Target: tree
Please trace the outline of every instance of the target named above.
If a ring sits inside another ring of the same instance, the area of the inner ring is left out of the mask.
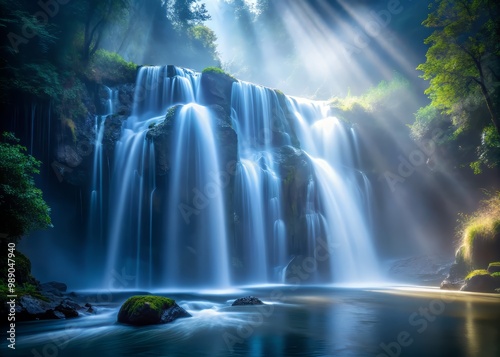
[[[207,27],[203,25],[197,25],[190,28],[188,32],[193,41],[193,48],[195,55],[199,56],[210,57],[213,62],[212,65],[215,66],[220,66],[221,65],[216,43],[217,37],[214,31]]]
[[[424,42],[430,45],[426,57],[426,62],[416,68],[424,72],[423,78],[430,81],[430,87],[424,92],[430,96],[432,105],[451,117],[455,125],[459,127],[466,127],[472,119],[471,113],[477,111],[479,107],[486,107],[490,120],[496,131],[500,134],[500,118],[498,100],[500,96],[498,92],[500,81],[500,25],[498,21],[500,14],[500,4],[494,0],[436,0],[433,5],[434,10],[422,24],[436,30]]]
[[[26,148],[20,145],[18,140],[12,133],[3,133],[3,140],[0,144],[0,235],[1,241],[6,240],[17,241],[23,236],[36,229],[43,229],[51,226],[50,209],[42,198],[42,191],[35,186],[33,176],[39,173],[40,162],[30,155],[26,154]]]
[[[199,25],[206,21],[211,19],[205,4],[201,3],[197,0],[165,0],[167,11],[167,16],[177,30],[182,30],[192,26]]]
[[[84,32],[83,55],[83,60],[88,61],[92,55],[96,52],[100,44],[104,30],[109,23],[118,19],[122,15],[129,5],[129,0],[87,0],[84,12]]]

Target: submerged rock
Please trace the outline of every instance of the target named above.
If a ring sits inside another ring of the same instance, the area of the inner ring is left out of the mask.
[[[251,296],[246,296],[248,297],[239,298],[234,301],[232,305],[232,306],[236,306],[255,305],[264,305],[264,303],[259,299],[255,297]]]
[[[145,295],[141,296],[131,296],[121,307],[118,314],[118,322],[134,325],[146,325],[168,323],[180,318],[187,317],[192,317],[189,313],[181,307],[176,304],[174,300],[164,297],[149,295]]]

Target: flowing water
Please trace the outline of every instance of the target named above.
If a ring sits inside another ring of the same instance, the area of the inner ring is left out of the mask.
[[[329,246],[328,268],[326,273],[314,265],[309,276],[309,282],[322,283],[340,282],[345,284],[373,282],[380,279],[370,231],[370,187],[365,175],[358,170],[358,156],[354,131],[336,118],[328,116],[327,104],[286,97],[284,104],[276,91],[244,82],[235,82],[232,87],[231,104],[232,126],[237,136],[238,159],[231,203],[227,201],[222,185],[209,184],[215,174],[222,171],[215,124],[217,120],[200,95],[200,74],[174,67],[175,76],[165,67],[142,67],[138,74],[132,115],[123,125],[121,138],[116,145],[110,181],[108,215],[102,214],[102,176],[101,131],[98,130],[94,163],[94,176],[92,196],[93,224],[106,216],[105,228],[105,286],[124,288],[180,288],[193,287],[222,288],[244,284],[281,283],[296,269],[299,257],[305,264],[317,264],[320,245]],[[292,150],[305,152],[312,168],[308,180],[304,214],[307,230],[304,237],[300,237],[300,257],[291,239],[285,211],[283,192],[287,177],[280,177],[279,149],[293,144],[294,127],[298,141]],[[159,152],[152,141],[146,139],[147,133],[153,126],[162,124],[169,108],[181,104],[172,125],[169,148]],[[167,174],[160,177],[164,185],[159,189],[155,167],[155,155],[167,156]],[[122,276],[122,283],[116,286],[116,275]],[[159,202],[165,202],[157,214]],[[242,268],[234,274],[234,266]],[[235,212],[227,212],[230,205]]]
[[[277,286],[223,292],[167,293],[193,316],[162,325],[135,327],[117,323],[116,318],[120,304],[132,293],[88,293],[87,300],[94,301],[104,297],[107,303],[97,307],[97,314],[76,319],[20,323],[16,325],[16,349],[12,355],[21,356],[101,356],[211,356],[336,356],[373,357],[415,356],[494,357],[500,355],[498,340],[500,329],[498,322],[500,318],[499,297],[491,294],[471,294],[456,292],[444,292],[434,289],[398,288],[356,289],[324,287]],[[259,307],[251,306],[231,307],[232,300],[250,294],[258,296],[267,304]],[[8,352],[5,339],[0,346]]]

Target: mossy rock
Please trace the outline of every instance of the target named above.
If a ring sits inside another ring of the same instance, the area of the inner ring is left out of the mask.
[[[489,264],[487,269],[488,273],[494,275],[492,274],[499,273],[500,271],[500,262],[493,262]]]
[[[475,276],[485,275],[489,275],[488,271],[484,269],[479,269],[471,272],[465,277],[465,280],[469,280]]]
[[[118,322],[134,325],[144,325],[159,324],[171,322],[178,318],[187,317],[192,317],[189,313],[175,303],[176,301],[165,297],[150,295],[131,296],[121,307],[118,314]]]
[[[469,246],[466,248],[467,252],[466,257],[473,267],[477,269],[486,269],[490,262],[500,259],[500,225],[496,225],[494,228],[494,234],[482,231],[482,227],[478,227],[477,230],[472,228],[469,232],[468,242]]]
[[[485,274],[481,271],[479,274],[473,275],[467,280],[465,284],[461,289],[463,291],[476,292],[491,293],[495,293],[498,288],[500,288],[500,276],[493,276],[487,273]]]

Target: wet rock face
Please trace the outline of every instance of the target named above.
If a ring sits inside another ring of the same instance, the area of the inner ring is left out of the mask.
[[[297,244],[301,237],[307,236],[307,232],[305,218],[305,209],[307,201],[307,191],[309,182],[314,176],[313,167],[308,156],[303,151],[292,146],[284,146],[275,151],[276,164],[279,169],[280,176],[282,179],[282,195],[285,221],[287,225],[287,232],[292,242],[296,241],[292,245],[298,248],[296,254],[300,249],[300,245]]]
[[[152,141],[155,147],[156,169],[156,174],[159,176],[167,175],[171,166],[170,162],[174,129],[177,113],[183,105],[178,105],[170,109],[166,115],[164,121],[152,127],[147,134],[147,139]],[[218,105],[211,105],[209,108],[212,114],[212,120],[214,121],[215,137],[220,157],[220,168],[225,168],[232,163],[236,162],[237,158],[238,148],[237,137],[236,133],[232,127],[230,118],[222,107]]]
[[[74,147],[66,144],[61,144],[63,145],[58,146],[56,153],[56,158],[58,162],[72,168],[74,168],[78,166],[82,163],[83,159]]]
[[[203,100],[206,104],[213,105],[220,105],[229,116],[231,112],[231,102],[232,84],[237,80],[226,74],[214,72],[206,72],[202,74],[201,81],[201,89]]]

